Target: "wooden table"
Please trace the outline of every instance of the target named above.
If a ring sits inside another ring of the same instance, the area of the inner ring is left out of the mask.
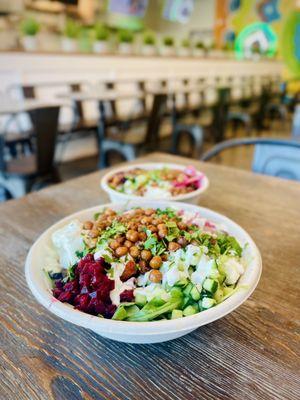
[[[162,399],[230,399],[295,400],[300,398],[299,375],[299,318],[300,208],[300,183],[255,175],[247,172],[193,161],[194,166],[202,168],[211,181],[211,186],[203,196],[201,203],[232,218],[249,232],[261,250],[263,261],[263,274],[257,289],[248,301],[234,312],[220,320],[203,327],[182,338],[161,344],[145,345],[124,344],[108,340],[84,329],[66,322],[51,314],[36,302],[26,284],[24,274],[24,261],[31,244],[46,228],[63,217],[80,209],[107,202],[107,197],[99,188],[99,172],[64,183],[0,206],[1,257],[0,302],[1,324],[0,328],[1,360],[0,398],[4,400],[22,400],[133,399],[157,400]],[[191,163],[191,160],[157,153],[144,158],[148,161]]]

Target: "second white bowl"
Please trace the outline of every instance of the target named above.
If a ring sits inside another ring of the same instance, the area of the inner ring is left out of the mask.
[[[148,170],[155,169],[161,169],[166,167],[172,169],[176,169],[183,170],[188,167],[180,164],[164,163],[139,163],[141,164],[136,164],[113,169],[113,170],[106,174],[104,176],[101,181],[101,186],[104,191],[109,195],[110,200],[114,203],[118,203],[123,201],[144,199],[145,200],[158,200],[156,196],[151,197],[149,196],[145,197],[141,196],[127,194],[119,192],[111,188],[108,184],[109,179],[116,173],[121,172],[128,171],[135,168],[139,168]],[[177,201],[189,203],[194,204],[198,204],[199,199],[203,192],[207,189],[209,185],[209,181],[206,175],[204,175],[201,188],[197,189],[192,192],[176,196],[171,196],[164,199],[170,201]]]

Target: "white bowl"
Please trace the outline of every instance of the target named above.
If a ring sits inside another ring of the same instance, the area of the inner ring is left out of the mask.
[[[161,342],[177,338],[191,332],[201,326],[216,320],[226,315],[242,304],[251,294],[259,281],[262,266],[260,254],[255,244],[249,235],[238,225],[224,216],[208,209],[182,203],[143,201],[131,201],[126,204],[108,204],[94,207],[73,214],[59,221],[43,233],[32,246],[26,259],[25,272],[27,282],[36,299],[51,312],[60,317],[75,324],[91,330],[105,337],[119,341],[131,343],[152,343]],[[248,248],[247,252],[250,257],[247,268],[238,283],[239,290],[223,302],[212,308],[190,316],[173,320],[163,320],[148,322],[134,322],[105,319],[90,315],[74,309],[71,305],[61,302],[53,297],[48,283],[43,272],[45,255],[47,246],[51,246],[51,234],[75,218],[83,221],[91,219],[94,214],[104,207],[110,207],[116,210],[125,210],[136,206],[161,208],[172,207],[183,209],[189,212],[200,212],[202,216],[218,224],[224,224],[228,232],[236,237],[242,246],[248,242]]]
[[[129,166],[117,168],[104,175],[101,181],[101,186],[104,191],[108,193],[110,200],[114,203],[124,202],[130,200],[139,200],[143,199],[148,200],[150,199],[157,200],[157,197],[146,197],[121,193],[111,188],[108,184],[109,179],[115,174],[119,172],[129,171],[135,168],[139,168],[148,170],[155,169],[161,169],[165,167],[175,169],[184,170],[187,166],[179,164],[165,163],[142,163],[138,164],[130,165]],[[202,193],[207,189],[209,185],[209,181],[206,175],[204,175],[201,188],[198,189],[186,194],[175,196],[171,196],[165,199],[166,200],[185,202],[193,204],[198,204],[199,199]]]

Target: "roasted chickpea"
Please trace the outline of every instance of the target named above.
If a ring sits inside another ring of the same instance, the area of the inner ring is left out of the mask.
[[[141,273],[143,274],[150,270],[151,269],[148,265],[145,260],[140,260],[139,263],[139,268]]]
[[[154,283],[159,283],[162,279],[162,273],[158,270],[153,269],[150,273],[149,276],[149,280]]]
[[[151,268],[155,269],[159,269],[160,268],[162,264],[162,260],[160,256],[155,256],[150,260],[150,264],[149,262]]]
[[[162,238],[166,237],[168,233],[167,229],[163,230],[159,230],[158,232],[158,236],[161,238]]]
[[[93,227],[93,222],[91,221],[85,221],[83,225],[83,228],[87,230],[91,230]]]
[[[140,255],[140,251],[138,247],[137,246],[134,246],[130,247],[129,251],[130,255],[134,258],[138,258]]]
[[[147,216],[146,216],[141,219],[141,223],[144,225],[150,224],[152,219],[151,217]]]
[[[179,249],[180,248],[181,248],[180,244],[179,244],[175,242],[169,242],[168,246],[168,250],[171,251],[175,251]]]
[[[157,225],[158,230],[167,230],[167,227],[165,223],[161,223]]]
[[[115,251],[115,253],[117,257],[121,257],[127,254],[128,250],[129,249],[125,246],[122,246],[118,247]]]
[[[139,237],[139,235],[137,231],[135,230],[128,230],[128,232],[126,234],[126,238],[132,242],[134,242],[138,241]]]
[[[146,261],[148,261],[152,258],[152,254],[150,250],[142,250],[141,253],[141,258]]]
[[[118,241],[117,240],[113,240],[109,243],[109,247],[114,250],[116,250],[120,245]]]
[[[149,225],[148,228],[152,233],[154,233],[158,231],[157,227],[153,225]]]
[[[97,238],[99,235],[99,234],[98,230],[94,229],[93,228],[90,232],[89,230],[88,236],[89,234],[89,237],[93,238]]]
[[[139,240],[144,241],[147,239],[147,235],[146,232],[142,231],[144,232],[139,232],[138,237],[139,235]]]
[[[119,244],[123,244],[125,240],[125,236],[120,236],[116,237],[116,239],[117,240]]]
[[[186,224],[183,222],[178,222],[177,224],[179,229],[182,230],[186,230],[187,228],[187,224]]]
[[[130,240],[125,240],[124,245],[125,246],[128,248],[132,247],[133,246],[133,242],[129,241]]]
[[[146,216],[150,216],[155,213],[155,210],[150,208],[148,209],[146,209],[144,213],[145,213]]]

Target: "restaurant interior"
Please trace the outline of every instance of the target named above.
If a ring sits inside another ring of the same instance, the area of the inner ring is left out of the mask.
[[[0,400],[300,400],[299,334],[300,236],[300,0],[0,0],[0,369]]]
[[[266,1],[176,0],[105,1],[97,0],[0,0],[0,65],[1,87],[0,97],[1,139],[0,146],[1,184],[1,201],[19,197],[53,184],[64,181],[156,151],[185,156],[193,160],[201,160],[300,181],[300,86],[299,82],[300,70],[300,2],[295,0]]]

